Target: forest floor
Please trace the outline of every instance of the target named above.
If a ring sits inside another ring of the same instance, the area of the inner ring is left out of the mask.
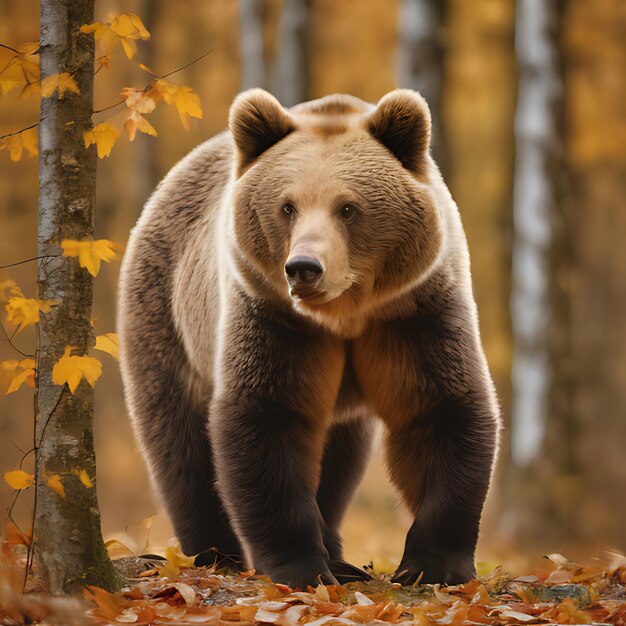
[[[271,582],[267,577],[255,575],[253,570],[237,575],[227,575],[213,568],[194,568],[188,558],[172,551],[164,561],[126,556],[115,561],[127,584],[114,595],[96,587],[86,587],[82,597],[54,597],[33,591],[23,593],[25,555],[24,546],[9,545],[5,540],[0,558],[0,624],[11,626],[25,624],[59,624],[70,626],[117,624],[155,625],[240,624],[275,624],[280,626],[354,624],[458,625],[471,624],[509,625],[520,624],[610,624],[626,626],[626,557],[616,554],[602,568],[577,565],[557,554],[546,556],[545,567],[526,576],[512,577],[499,567],[487,575],[458,586],[420,585],[405,587],[390,582],[389,576],[371,572],[371,581],[316,587],[301,591]]]

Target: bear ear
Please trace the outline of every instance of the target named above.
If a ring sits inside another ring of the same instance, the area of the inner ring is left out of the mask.
[[[229,117],[229,126],[238,152],[237,161],[237,176],[242,175],[245,171],[260,155],[295,129],[294,121],[281,105],[275,97],[262,89],[255,88],[242,93],[236,98],[231,107]]]
[[[429,148],[431,131],[431,118],[429,108],[424,98],[417,92],[406,89],[398,89],[384,96],[378,103],[374,112],[369,115],[366,122],[366,127],[370,134],[392,152],[405,168],[416,173],[420,171]]]

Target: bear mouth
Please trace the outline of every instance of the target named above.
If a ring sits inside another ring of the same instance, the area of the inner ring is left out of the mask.
[[[304,285],[302,286],[296,286],[290,289],[290,294],[293,300],[310,305],[319,305],[327,303],[328,293],[312,286]]]

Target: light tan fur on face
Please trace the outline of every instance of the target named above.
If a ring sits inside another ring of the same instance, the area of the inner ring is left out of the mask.
[[[271,133],[275,132],[277,119],[282,119],[285,136],[247,168],[235,182],[233,193],[234,209],[230,248],[236,257],[234,263],[243,278],[251,273],[264,278],[262,287],[254,280],[245,282],[250,294],[260,296],[271,285],[276,299],[342,337],[356,337],[370,320],[387,308],[398,311],[397,301],[423,280],[436,265],[442,250],[441,215],[430,186],[430,168],[426,151],[428,133],[419,141],[408,140],[404,133],[420,132],[430,124],[426,104],[413,93],[399,91],[383,99],[379,108],[359,107],[350,102],[334,111],[329,102],[312,111],[298,106],[293,112],[271,109]],[[296,255],[311,256],[321,262],[325,270],[313,298],[292,298],[284,273],[285,261]],[[248,107],[254,111],[254,126],[259,127],[258,106],[252,106],[242,97],[234,106],[233,120],[245,119]],[[258,128],[248,141],[244,135],[234,133],[244,154],[257,152]],[[342,204],[355,204],[359,217],[351,224],[342,224],[338,213]],[[287,202],[296,208],[293,219],[286,219],[281,209]],[[412,115],[416,118],[405,128],[401,127]],[[397,158],[390,155],[395,149]]]

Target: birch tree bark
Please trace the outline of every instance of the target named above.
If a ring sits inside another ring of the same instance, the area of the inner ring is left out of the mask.
[[[310,38],[309,25],[310,0],[285,0],[280,20],[278,52],[274,69],[272,80],[273,93],[284,106],[292,106],[309,99],[309,42]]]
[[[47,590],[53,593],[70,592],[88,583],[113,590],[119,581],[103,544],[96,490],[83,485],[76,474],[83,468],[94,482],[96,469],[93,436],[93,389],[83,380],[72,395],[67,387],[52,384],[52,369],[68,345],[73,346],[75,354],[85,355],[93,341],[91,322],[93,278],[75,259],[56,256],[42,259],[38,273],[38,298],[59,300],[60,304],[40,321],[37,369],[36,473],[37,478],[34,532],[34,556],[38,574]],[[93,0],[40,0],[41,78],[66,71],[75,78],[81,94],[57,98],[56,94],[41,100],[39,139],[39,256],[59,255],[61,241],[65,238],[81,240],[93,236],[96,165],[95,145],[85,150],[82,133],[91,127],[94,50],[93,36],[81,34],[78,27],[93,21]],[[49,475],[60,474],[65,493],[62,497],[46,484]]]
[[[261,0],[239,0],[241,55],[242,73],[241,90],[257,87],[266,87],[266,72],[264,58],[263,23],[263,8]]]
[[[531,538],[573,546],[571,552],[602,542],[623,550],[626,546],[626,531],[623,521],[626,511],[626,468],[623,445],[626,440],[626,328],[622,314],[626,308],[626,213],[623,206],[626,193],[626,118],[623,99],[626,92],[626,14],[622,0],[591,2],[572,0],[563,5],[561,35],[564,87],[564,117],[563,124],[565,181],[562,200],[552,219],[553,244],[549,262],[551,315],[548,350],[552,372],[545,437],[535,470],[537,483],[541,485],[532,508],[541,515],[539,523],[531,528]]]
[[[444,48],[442,39],[444,30],[445,9],[446,3],[439,0],[402,0],[399,7],[399,31],[397,73],[399,86],[419,91],[427,101],[431,110],[432,124],[432,134],[431,143],[433,156],[446,177],[445,141],[442,122],[442,97]]]

